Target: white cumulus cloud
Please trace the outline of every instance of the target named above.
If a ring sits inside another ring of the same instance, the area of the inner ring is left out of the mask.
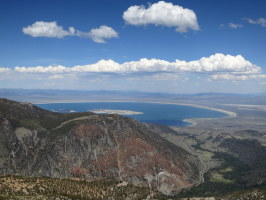
[[[51,22],[38,21],[33,24],[22,29],[24,33],[33,37],[41,37],[58,38],[62,38],[66,36],[71,36],[75,35],[75,30],[73,27],[69,27],[69,29],[68,30],[64,30],[62,26],[57,25],[57,21],[56,23],[55,21]]]
[[[50,73],[54,74],[71,73],[82,73],[86,72],[91,73],[124,73],[128,74],[133,73],[185,73],[183,72],[192,73],[220,73],[228,73],[232,76],[243,75],[250,75],[255,74],[259,75],[261,71],[261,68],[243,58],[240,54],[235,56],[217,53],[208,57],[203,57],[198,60],[191,61],[187,62],[188,61],[175,60],[174,62],[170,62],[165,60],[155,59],[151,59],[143,58],[137,61],[124,62],[120,64],[112,60],[101,60],[96,63],[92,64],[84,65],[79,65],[72,67],[67,67],[59,65],[57,66],[50,66],[46,67],[42,66],[30,67],[15,67],[14,71],[22,73]]]
[[[0,66],[0,72],[7,72],[11,70],[8,68],[1,68]]]
[[[84,65],[78,65],[71,68],[71,71],[76,72],[121,72],[121,66],[120,64],[115,62],[112,60],[101,60],[94,64]]]
[[[238,28],[242,28],[244,26],[241,24],[230,23],[229,22],[228,27],[234,29]]]
[[[173,62],[157,59],[151,59],[143,58],[138,61],[133,61],[127,62],[120,64],[112,60],[101,60],[94,64],[85,65],[79,66],[74,66],[70,71],[81,72],[104,72],[121,73],[144,72],[202,72],[206,73],[210,72],[227,72],[245,74],[259,73],[261,69],[257,66],[246,60],[240,55],[234,56],[230,55],[226,55],[217,53],[208,57],[204,57],[198,60],[186,62],[187,61],[176,60]]]
[[[188,9],[178,5],[174,5],[171,3],[169,3],[162,1],[157,2],[159,3],[155,3],[146,8],[142,5],[139,6],[137,5],[129,7],[123,14],[123,18],[127,24],[136,25],[136,26],[147,25],[151,24],[156,25],[171,27],[176,27],[176,31],[182,33],[187,31],[187,29],[199,30],[199,26],[197,21],[197,17],[193,10]]]
[[[219,53],[215,53],[217,54],[212,55],[209,57],[202,57],[201,59],[184,63],[184,61],[181,61],[176,60],[176,62],[180,67],[183,71],[200,72],[224,72],[241,73],[250,74],[255,73],[259,73],[261,69],[261,68],[253,64],[240,55],[233,56],[231,55],[226,55]]]
[[[68,30],[64,30],[62,26],[57,25],[57,22],[50,22],[38,21],[29,26],[25,27],[22,29],[23,33],[29,35],[33,37],[38,37],[59,38],[63,38],[67,36],[75,36],[89,38],[93,40],[94,42],[99,43],[106,43],[106,39],[117,38],[118,38],[118,34],[113,28],[103,25],[98,28],[91,29],[89,32],[84,32],[77,30],[76,31],[74,27],[69,27]]]
[[[57,66],[50,66],[46,67],[42,66],[28,67],[15,67],[15,71],[17,72],[26,73],[62,73],[67,71],[67,68],[63,66],[59,65]]]
[[[77,33],[79,36],[91,38],[94,42],[99,43],[105,43],[106,41],[106,39],[114,38],[118,38],[118,34],[113,28],[103,25],[98,28],[92,29],[91,28],[90,32],[82,32],[80,31]]]
[[[263,27],[266,27],[266,19],[264,18],[260,18],[256,20],[254,20],[250,18],[242,18],[245,20],[249,23],[251,24],[255,24],[259,25]]]

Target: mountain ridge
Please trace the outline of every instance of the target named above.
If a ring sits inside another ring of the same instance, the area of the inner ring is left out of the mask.
[[[131,183],[138,186],[146,186],[162,192],[166,194],[174,194],[185,188],[191,187],[198,180],[198,159],[191,155],[183,149],[169,142],[151,130],[148,124],[142,124],[135,120],[117,115],[98,115],[90,112],[82,113],[71,113],[67,114],[55,113],[41,109],[29,103],[21,103],[0,98],[0,137],[4,139],[0,142],[0,174],[12,174],[26,176],[45,176],[57,178],[78,178],[91,181],[94,180],[115,179],[119,181]]]

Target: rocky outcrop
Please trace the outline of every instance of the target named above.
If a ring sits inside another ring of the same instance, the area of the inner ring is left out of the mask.
[[[142,124],[135,120],[117,115],[98,115],[91,113],[80,113],[62,114],[50,112],[36,107],[30,104],[24,104],[6,100],[0,98],[0,174],[11,174],[27,176],[44,176],[60,178],[77,178],[89,180],[94,180],[115,179],[141,186],[148,186],[152,189],[158,190],[167,194],[172,194],[177,192],[184,188],[191,187],[198,178],[198,172],[197,167],[198,160],[183,149],[167,141],[151,130],[147,124]],[[161,128],[157,127],[157,132]]]

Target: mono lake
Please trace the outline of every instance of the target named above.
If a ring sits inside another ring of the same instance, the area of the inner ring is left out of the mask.
[[[85,103],[60,103],[38,104],[35,105],[39,107],[48,110],[56,112],[68,113],[73,112],[85,112],[89,111],[94,112],[100,114],[111,114],[116,113],[125,116],[133,118],[142,122],[149,123],[155,123],[162,124],[170,126],[186,126],[191,124],[183,121],[184,119],[199,118],[221,118],[229,116],[222,112],[190,106],[184,105],[169,104],[157,103],[148,103],[126,102],[87,102]]]

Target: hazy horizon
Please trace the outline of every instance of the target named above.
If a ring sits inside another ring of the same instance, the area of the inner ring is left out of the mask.
[[[14,90],[35,91],[40,91],[38,92],[45,91],[52,91],[71,92],[93,92],[97,93],[98,92],[104,92],[109,93],[113,92],[122,93],[136,93],[153,94],[157,94],[176,95],[202,95],[206,94],[223,95],[266,95],[266,92],[248,92],[244,93],[234,92],[219,92],[213,91],[205,92],[201,92],[189,93],[191,92],[185,93],[176,93],[172,92],[160,91],[153,92],[149,91],[129,90],[104,90],[106,89],[97,90],[75,89],[62,89],[44,88],[0,88],[0,91],[6,90],[10,91]]]

